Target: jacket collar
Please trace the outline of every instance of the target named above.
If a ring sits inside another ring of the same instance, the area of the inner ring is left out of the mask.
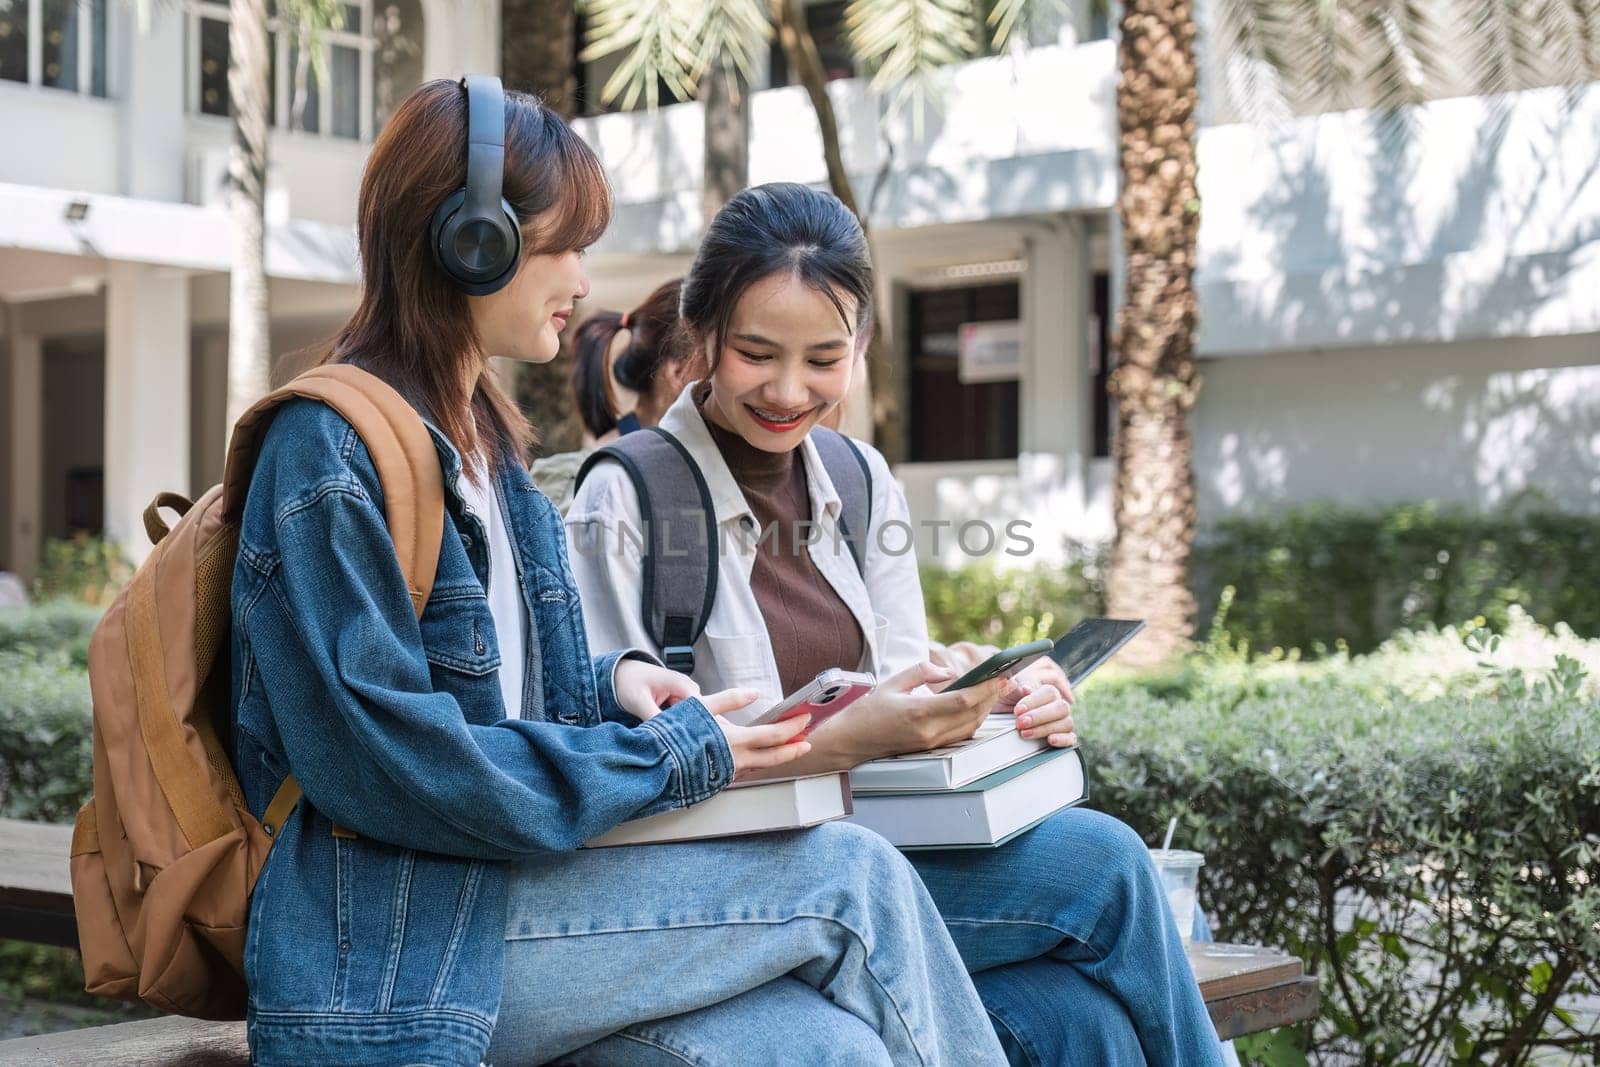
[[[752,510],[727,465],[708,428],[704,417],[694,401],[693,395],[700,383],[694,382],[686,386],[662,418],[660,426],[679,440],[696,460],[707,483],[712,499],[715,520],[718,526],[754,517]],[[840,498],[823,465],[817,449],[809,434],[802,441],[800,448],[805,465],[813,515],[818,516],[825,512],[836,521],[841,508]]]

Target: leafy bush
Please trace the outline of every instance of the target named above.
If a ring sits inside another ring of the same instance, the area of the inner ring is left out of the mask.
[[[1333,647],[1341,638],[1353,651],[1369,651],[1396,630],[1440,627],[1481,614],[1494,629],[1505,626],[1511,606],[1519,605],[1545,625],[1561,620],[1585,636],[1600,636],[1600,518],[1520,508],[1479,515],[1421,504],[1365,513],[1316,505],[1260,517],[1227,518],[1208,531],[1196,551],[1194,580],[1203,618],[1213,613],[1226,586],[1237,592],[1226,626],[1233,638],[1257,649]]]
[[[1051,567],[1001,569],[986,561],[957,568],[926,566],[920,572],[931,638],[945,644],[972,640],[1004,647],[1059,634],[1081,618],[1104,610],[1104,553],[1098,550],[1072,545],[1067,564]]]
[[[44,557],[35,581],[35,596],[40,599],[64,597],[104,608],[132,576],[133,566],[116,543],[80,534],[68,539],[51,539],[44,545]]]
[[[44,652],[63,651],[75,664],[86,666],[89,637],[100,616],[100,609],[63,598],[24,608],[0,609],[0,653],[25,650]]]
[[[1600,664],[1600,644],[1544,631],[1512,612],[1503,641],[1475,628],[1407,636],[1366,657],[1301,664],[1282,656],[1251,661],[1222,644],[1178,677],[1096,679],[1083,695],[1080,716],[1094,779],[1094,802],[1156,838],[1170,816],[1179,817],[1178,845],[1206,853],[1201,891],[1221,939],[1280,945],[1304,958],[1321,979],[1323,1011],[1300,1040],[1315,1059],[1368,1064],[1516,1064],[1563,1054],[1589,1062],[1600,1053],[1600,1023],[1571,1014],[1572,999],[1600,991],[1600,711],[1593,669]],[[1514,663],[1532,660],[1547,653],[1536,673]]]
[[[0,816],[41,821],[69,822],[91,791],[90,696],[87,672],[62,652],[44,652],[28,649],[0,651]]]

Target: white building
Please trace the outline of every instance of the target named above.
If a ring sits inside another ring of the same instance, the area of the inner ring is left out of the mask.
[[[1202,517],[1317,498],[1360,504],[1431,498],[1484,507],[1533,488],[1564,506],[1594,510],[1600,490],[1600,86],[1534,91],[1496,100],[1445,98],[1420,109],[1411,142],[1380,145],[1360,111],[1308,117],[1271,130],[1218,123],[1201,131],[1201,349],[1206,385],[1195,422]],[[147,33],[133,26],[132,5],[12,0],[0,16],[0,225],[0,410],[5,412],[0,568],[32,570],[44,538],[99,529],[138,550],[142,507],[158,489],[212,484],[222,463],[229,229],[219,198],[227,151],[225,4],[159,5]],[[946,73],[942,107],[919,130],[850,77],[831,84],[849,167],[871,216],[908,437],[900,474],[919,518],[1029,517],[1041,550],[1109,532],[1108,421],[1099,362],[1114,273],[1115,49],[1085,22],[1023,52],[966,63]],[[369,140],[389,107],[422,79],[498,65],[498,0],[365,0],[345,5],[347,29],[327,38],[329,87],[307,98],[302,130],[293,124],[294,43],[278,38],[268,227],[273,350],[292,354],[330,335],[355,303],[354,196]],[[654,112],[595,115],[578,123],[611,171],[618,199],[614,226],[590,259],[596,306],[626,307],[686,265],[701,227],[702,109],[694,102]],[[751,95],[750,180],[824,181],[816,123],[798,86]],[[988,355],[983,384],[961,383],[963,324],[968,357]],[[606,73],[595,64],[582,73],[591,95]],[[838,5],[813,7],[824,28]],[[943,557],[963,558],[947,534]]]

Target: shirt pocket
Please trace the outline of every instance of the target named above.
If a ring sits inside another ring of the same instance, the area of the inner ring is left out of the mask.
[[[766,634],[716,634],[707,629],[704,635],[707,646],[711,654],[714,668],[724,687],[749,686],[766,691],[770,679],[768,638]]]
[[[420,622],[420,626],[425,655],[431,666],[475,677],[491,674],[500,668],[501,658],[496,642],[493,620],[486,597],[480,587],[475,585],[433,590]]]

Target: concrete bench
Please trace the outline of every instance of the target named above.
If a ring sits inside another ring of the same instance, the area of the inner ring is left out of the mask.
[[[0,1067],[43,1064],[166,1067],[244,1067],[249,1061],[243,1022],[220,1023],[169,1017],[0,1041]],[[1316,978],[1305,975],[1299,959],[1266,948],[1218,943],[1192,943],[1188,955],[1219,1037],[1229,1039],[1314,1018],[1319,1004]],[[68,867],[71,828],[0,819],[0,937],[76,947]]]

